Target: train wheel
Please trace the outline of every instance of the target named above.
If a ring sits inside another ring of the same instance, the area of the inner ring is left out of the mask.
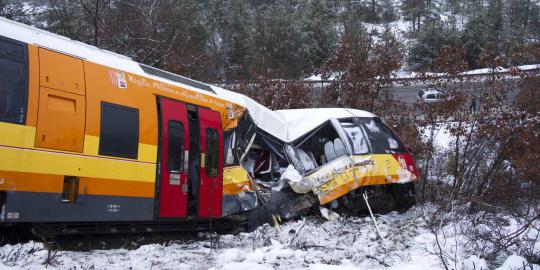
[[[392,185],[392,195],[397,208],[404,211],[407,210],[411,207],[416,204],[415,189],[414,183],[407,183],[405,184],[396,184]]]

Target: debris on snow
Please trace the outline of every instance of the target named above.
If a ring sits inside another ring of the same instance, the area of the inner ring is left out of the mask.
[[[324,207],[320,207],[320,211],[321,215],[324,219],[329,220],[329,221],[338,219],[340,216],[339,214],[329,209]]]

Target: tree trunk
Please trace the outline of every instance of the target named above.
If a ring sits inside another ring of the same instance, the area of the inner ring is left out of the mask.
[[[376,1],[374,0],[372,0],[372,15],[374,19],[377,19],[376,6]]]
[[[520,44],[522,47],[524,43],[526,29],[527,27],[530,4],[530,2],[532,1],[528,0],[527,3],[525,11],[525,17],[523,23],[523,27],[521,31]]]

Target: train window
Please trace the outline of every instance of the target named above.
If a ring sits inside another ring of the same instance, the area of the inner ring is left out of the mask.
[[[138,153],[139,131],[139,113],[138,109],[123,106],[105,102],[101,102],[101,122],[99,146],[99,154],[101,155],[137,159]]]
[[[390,129],[386,124],[382,123],[380,123],[381,128],[385,137],[386,137],[388,144],[389,148],[393,150],[392,151],[400,153],[405,153],[407,152],[406,148],[397,137]]]
[[[169,171],[182,172],[183,170],[183,163],[184,141],[184,130],[183,126],[180,122],[176,121],[168,121],[168,146],[167,167]]]
[[[0,37],[0,121],[18,124],[24,124],[25,122],[27,103],[27,52],[25,44],[10,40]]]
[[[360,127],[352,123],[348,122],[343,122],[345,123],[341,123],[344,130],[348,136],[352,143],[353,149],[353,153],[356,154],[365,154],[369,152],[367,141]]]
[[[219,168],[219,148],[220,150],[219,142],[219,138],[218,131],[215,129],[207,128],[205,136],[206,136],[206,157],[205,161],[206,175],[212,177],[217,177],[219,173],[218,174]]]
[[[380,120],[376,121],[375,119],[362,119],[361,124],[369,139],[373,153],[377,154],[388,153],[399,153],[406,152],[405,148],[400,142],[393,134]]]

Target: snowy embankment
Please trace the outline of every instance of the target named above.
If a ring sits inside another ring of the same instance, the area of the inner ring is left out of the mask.
[[[194,241],[144,245],[134,250],[119,249],[84,252],[60,251],[54,255],[53,264],[46,266],[42,263],[47,259],[47,252],[41,243],[27,243],[0,247],[0,268],[13,269],[25,268],[38,269],[206,269],[342,269],[377,269],[381,268],[400,269],[443,269],[437,255],[435,236],[426,227],[429,207],[415,207],[401,214],[394,212],[378,217],[377,221],[384,240],[378,239],[369,217],[340,218],[330,221],[323,221],[319,218],[315,217],[304,220],[288,222],[282,225],[281,229],[266,225],[251,233],[242,233],[238,235],[224,235],[220,237],[214,249],[210,249],[210,239]],[[456,255],[456,262],[450,267],[460,269],[487,269],[487,263],[476,256],[470,256],[463,252],[461,243],[465,240],[458,232],[459,224],[450,224],[442,227],[438,237],[446,240],[442,244],[445,251]],[[524,258],[512,254],[499,269],[519,269],[523,266]],[[540,270],[540,266],[536,265],[533,269]],[[540,251],[540,242],[536,244]]]
[[[533,64],[527,65],[518,66],[511,68],[498,67],[494,68],[485,68],[473,70],[465,71],[454,76],[457,76],[455,77],[466,76],[472,77],[477,76],[483,76],[497,74],[505,74],[510,78],[514,76],[510,74],[512,71],[521,72],[527,72],[531,71],[540,70],[540,64]],[[446,73],[438,73],[430,72],[422,73],[407,71],[398,71],[390,78],[397,81],[402,80],[431,79],[444,78],[450,75]],[[331,81],[338,80],[339,74],[335,73],[336,74],[331,74],[331,76],[327,78],[323,78],[320,74],[315,74],[303,80],[308,82]]]

